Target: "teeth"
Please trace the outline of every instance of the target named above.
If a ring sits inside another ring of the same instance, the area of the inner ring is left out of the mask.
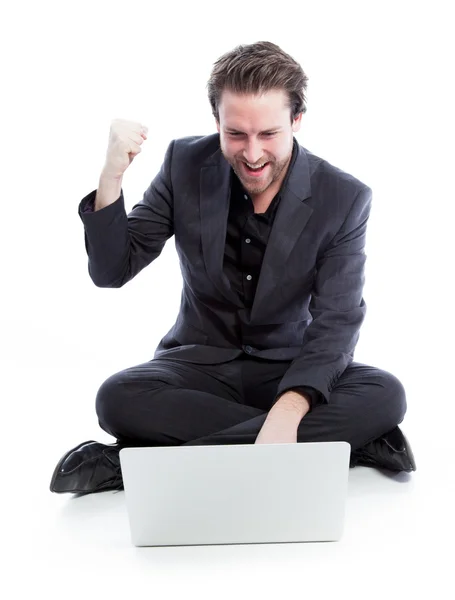
[[[250,163],[246,163],[250,168],[254,169],[258,169],[263,167],[266,163],[264,163],[258,166],[251,165]]]

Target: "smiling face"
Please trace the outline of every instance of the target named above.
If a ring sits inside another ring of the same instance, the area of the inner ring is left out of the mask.
[[[286,93],[282,90],[271,90],[261,95],[239,94],[224,90],[219,107],[219,120],[217,127],[220,137],[221,150],[225,158],[232,167],[247,192],[254,198],[266,192],[272,196],[277,193],[285,176],[292,155],[293,133],[300,129],[302,113],[290,124],[290,108],[286,104]],[[266,166],[256,171],[247,167],[247,162],[252,166],[258,166],[267,162]]]

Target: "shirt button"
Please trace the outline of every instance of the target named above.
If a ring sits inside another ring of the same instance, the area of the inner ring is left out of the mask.
[[[251,239],[250,238],[246,238],[245,241],[246,243],[250,243],[251,241]]]
[[[248,200],[248,197],[245,193],[244,198],[246,200]]]
[[[246,278],[247,280],[251,280],[252,278],[252,276],[251,275],[247,275]]]

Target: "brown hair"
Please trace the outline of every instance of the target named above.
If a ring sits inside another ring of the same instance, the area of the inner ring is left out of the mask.
[[[207,86],[209,99],[215,119],[219,122],[219,106],[222,94],[224,90],[242,94],[261,94],[273,89],[282,89],[287,93],[288,101],[287,105],[291,110],[291,123],[301,113],[306,113],[306,100],[305,93],[307,86],[308,78],[298,63],[278,46],[270,42],[262,41],[249,45],[239,45],[229,52],[221,56],[214,64]]]

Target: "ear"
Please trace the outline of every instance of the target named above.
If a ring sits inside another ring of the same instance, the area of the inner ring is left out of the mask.
[[[217,130],[220,134],[220,125],[218,121],[218,120],[215,119],[216,123]]]
[[[304,113],[300,113],[294,120],[294,121],[292,125],[292,131],[295,132],[296,132],[300,130],[303,114]]]

